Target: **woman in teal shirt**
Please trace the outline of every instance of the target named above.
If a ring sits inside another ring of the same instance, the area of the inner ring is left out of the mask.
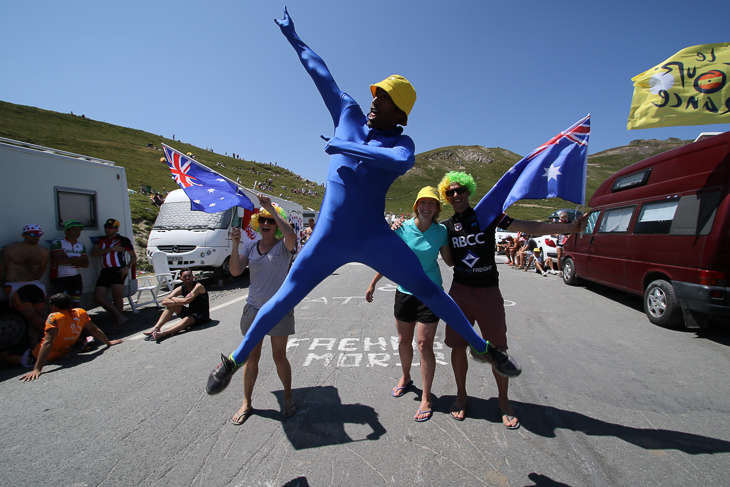
[[[431,397],[431,388],[436,366],[433,344],[439,318],[415,296],[399,285],[396,291],[394,311],[399,340],[399,352],[402,369],[402,375],[397,385],[392,389],[391,396],[401,397],[413,382],[410,375],[413,353],[412,340],[416,332],[419,352],[423,391],[419,408],[413,419],[418,422],[427,421],[432,416]],[[415,215],[413,219],[406,221],[394,231],[415,252],[427,276],[436,284],[442,288],[442,279],[437,259],[440,252],[447,265],[452,265],[447,229],[437,221],[441,210],[437,189],[429,186],[420,190],[413,207]],[[383,276],[378,272],[373,279],[366,293],[366,301],[372,302],[376,285]]]

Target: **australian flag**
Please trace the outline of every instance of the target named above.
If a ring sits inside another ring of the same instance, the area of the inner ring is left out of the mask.
[[[250,200],[234,182],[166,145],[162,143],[166,160],[176,183],[183,189],[191,201],[191,209],[195,211],[203,211],[209,213],[214,213],[226,210],[235,206],[242,207],[253,211],[254,206]]]
[[[523,199],[539,199],[557,197],[582,205],[585,203],[587,160],[587,149],[590,130],[590,114],[538,148],[514,165],[494,186],[482,199],[475,208],[482,229],[486,228],[496,217],[500,215],[514,202]]]

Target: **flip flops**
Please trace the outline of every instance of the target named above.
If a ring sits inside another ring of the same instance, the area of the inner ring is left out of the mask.
[[[252,407],[250,407],[247,409],[242,413],[234,415],[231,421],[234,425],[240,425],[242,424],[250,417],[254,410]]]
[[[451,418],[457,421],[463,421],[466,417],[465,413],[466,407],[466,403],[463,407],[459,408],[456,407],[456,404],[453,404],[450,409],[450,414]],[[458,412],[463,412],[465,416],[461,417],[459,417],[454,413],[460,413]]]
[[[520,424],[518,419],[513,415],[509,415],[504,413],[502,413],[502,420],[505,427],[510,430],[515,430],[520,428]],[[510,423],[512,423],[512,421],[517,421],[514,425]]]
[[[296,413],[296,405],[293,405],[287,408],[285,407],[282,408],[281,413],[284,418],[288,418],[292,416]]]
[[[432,410],[429,410],[421,411],[419,407],[418,411],[414,417],[414,421],[419,422],[424,422],[429,420],[432,416]],[[427,414],[427,416],[422,418],[418,418],[419,414],[420,416],[422,414]]]
[[[401,387],[397,387],[392,390],[391,393],[392,396],[398,398],[404,395],[406,391],[406,389],[410,387],[413,383],[413,380],[410,380],[408,383]]]
[[[155,341],[156,343],[160,343],[161,341],[166,339],[173,335],[168,334],[163,336],[160,336],[164,333],[160,330],[155,330],[144,338],[145,341]]]

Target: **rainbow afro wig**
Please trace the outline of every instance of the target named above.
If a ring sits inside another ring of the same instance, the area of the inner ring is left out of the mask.
[[[259,217],[269,218],[273,218],[271,214],[265,209],[261,208],[260,211],[255,214],[251,217],[250,225],[256,232],[260,233],[259,222]],[[285,221],[288,221],[286,211],[282,208],[274,203],[272,205],[281,218]],[[275,233],[275,238],[283,238],[283,234],[277,224],[277,229]]]
[[[450,185],[456,183],[467,188],[470,196],[476,192],[476,184],[472,176],[469,174],[462,172],[451,171],[444,176],[438,185],[438,192],[442,202],[448,205],[448,201],[445,193]]]

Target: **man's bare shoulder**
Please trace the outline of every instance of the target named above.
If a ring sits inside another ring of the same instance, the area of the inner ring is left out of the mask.
[[[28,258],[41,258],[50,255],[50,249],[40,245],[28,245],[21,241],[10,244],[2,249],[2,251],[8,259],[13,260],[19,258],[27,259]]]
[[[21,242],[16,242],[9,244],[4,247],[3,247],[1,251],[6,254],[10,254],[16,251],[16,249],[17,249],[22,246],[23,242],[24,241],[19,241]]]

